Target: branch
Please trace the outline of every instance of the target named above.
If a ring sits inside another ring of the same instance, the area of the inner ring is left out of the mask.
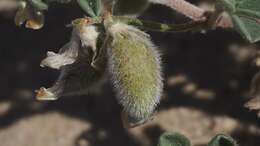
[[[169,7],[184,15],[189,18],[195,20],[199,20],[203,19],[205,11],[205,10],[202,9],[184,0],[149,0],[153,3],[161,4]]]
[[[194,31],[198,31],[204,28],[207,22],[208,21],[203,20],[193,21],[187,22],[189,23],[177,24],[173,24],[159,23],[150,21],[146,21],[134,18],[132,18],[121,16],[111,16],[112,19],[110,20],[117,22],[117,21],[126,23],[126,24],[134,26],[144,30],[154,31],[163,32],[179,32]],[[71,26],[77,27],[82,24],[87,25],[99,24],[103,22],[106,18],[102,17],[97,17],[93,18],[89,17],[84,17],[86,18],[79,18],[72,21],[72,25]]]
[[[5,11],[10,11],[14,10],[18,8],[18,2],[15,0],[0,0],[0,12]]]
[[[205,25],[206,21],[202,20],[187,22],[189,23],[179,24],[173,24],[159,23],[150,21],[146,21],[138,19],[125,17],[115,16],[113,16],[113,19],[116,21],[120,21],[126,23],[130,25],[132,25],[144,30],[154,31],[163,32],[181,32],[201,30]]]
[[[217,12],[207,12],[207,11],[192,4],[184,0],[150,0],[150,2],[158,4],[161,4],[169,7],[180,13],[189,18],[195,21],[202,21],[202,20],[210,22],[208,23],[209,27],[213,28],[217,27],[228,28],[233,27],[232,21],[231,21],[230,17],[226,15],[216,11]]]

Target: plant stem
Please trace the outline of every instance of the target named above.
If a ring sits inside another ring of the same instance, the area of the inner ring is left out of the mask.
[[[205,27],[206,21],[204,20],[192,21],[187,23],[181,24],[170,24],[160,23],[149,21],[140,20],[140,19],[125,17],[115,16],[113,17],[114,21],[118,21],[126,23],[130,25],[132,25],[144,30],[154,31],[165,32],[183,32],[193,30],[199,30]]]
[[[207,27],[214,28],[218,27],[225,28],[232,28],[233,26],[233,24],[230,17],[225,15],[221,12],[216,11],[214,12],[207,12],[207,11],[192,4],[184,0],[149,0],[152,2],[157,4],[161,4],[169,7],[173,9],[187,17],[195,21],[202,20],[202,21],[204,20],[208,22],[209,23],[205,26]]]
[[[171,24],[159,23],[151,21],[146,21],[135,18],[132,18],[120,16],[112,16],[112,20],[115,22],[122,22],[139,28],[145,30],[163,32],[182,32],[194,30],[200,30],[204,28],[205,28],[206,22],[207,24],[206,20],[191,21],[191,22],[180,24]],[[88,17],[86,18],[80,18],[73,21],[72,24],[73,26],[82,25],[87,25],[98,24],[102,23],[105,18],[103,17],[98,17],[92,18]]]
[[[0,12],[5,11],[11,11],[17,9],[18,5],[18,2],[14,0],[0,0]]]
[[[193,20],[197,20],[206,19],[204,16],[205,12],[206,11],[202,9],[184,0],[150,0],[151,2],[164,5],[169,7],[184,15],[189,18]]]

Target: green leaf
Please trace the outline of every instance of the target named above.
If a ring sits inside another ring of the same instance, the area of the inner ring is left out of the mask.
[[[183,135],[178,133],[167,132],[162,135],[160,137],[158,146],[191,146],[191,144],[189,140]]]
[[[77,0],[77,1],[80,6],[86,13],[92,17],[95,17],[100,16],[102,8],[101,0]]]
[[[231,137],[223,134],[219,134],[215,136],[208,144],[208,146],[237,146],[237,144],[235,140]]]
[[[231,17],[234,24],[236,30],[246,39],[250,42],[253,43],[259,41],[260,41],[260,0],[219,0],[219,1],[221,4],[229,14]]]
[[[253,17],[260,18],[260,0],[235,0],[237,1],[236,6],[236,14],[241,15],[241,14],[249,17]]]
[[[114,7],[114,13],[118,15],[131,15],[140,13],[147,8],[149,4],[149,0],[118,0]]]
[[[245,38],[252,43],[256,42],[260,40],[260,24],[256,23],[255,20],[249,19],[251,18],[241,17],[235,15],[231,17],[233,18],[232,19],[236,30]]]
[[[48,3],[54,2],[61,3],[68,3],[72,1],[73,0],[45,0],[47,4]]]
[[[217,3],[221,5],[220,6],[224,8],[226,11],[231,12],[235,12],[236,8],[235,5],[235,1],[237,0],[218,0],[219,3]]]
[[[41,0],[27,0],[29,4],[30,3],[32,6],[32,7],[39,11],[47,10],[48,9],[48,5]]]
[[[95,0],[94,11],[98,17],[99,15],[100,17],[100,15],[102,11],[102,4],[101,0]]]

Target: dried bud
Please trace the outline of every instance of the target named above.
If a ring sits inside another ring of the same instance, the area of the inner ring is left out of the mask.
[[[134,27],[119,22],[109,25],[107,29],[112,38],[111,44],[108,50],[109,69],[112,76],[112,80],[114,84],[116,90],[117,96],[119,103],[123,105],[129,124],[131,126],[142,123],[150,118],[156,106],[159,102],[162,90],[162,83],[161,70],[160,57],[157,51],[155,45],[151,41],[149,35],[141,31]]]
[[[32,5],[31,4],[24,1],[21,1],[20,6],[16,14],[15,19],[15,23],[17,26],[21,26],[23,23],[27,23],[24,25],[28,28],[35,29],[39,29],[43,27],[44,23],[44,16],[42,11],[34,9]]]

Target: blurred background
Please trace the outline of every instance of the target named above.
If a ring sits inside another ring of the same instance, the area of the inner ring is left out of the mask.
[[[0,136],[1,146],[156,146],[160,135],[166,131],[174,131],[179,132],[187,136],[195,146],[204,146],[217,133],[229,134],[236,139],[240,146],[260,146],[260,120],[254,111],[250,111],[242,106],[250,99],[249,92],[250,82],[255,73],[259,70],[254,62],[260,48],[260,43],[251,45],[246,42],[235,31],[219,29],[210,31],[206,33],[166,33],[148,32],[161,51],[164,73],[164,92],[154,120],[144,125],[128,130],[123,128],[120,117],[121,108],[115,99],[115,95],[109,81],[100,88],[86,96],[64,97],[54,102],[39,102],[35,100],[35,90],[43,86],[50,87],[58,77],[59,71],[39,67],[40,61],[45,57],[47,50],[56,51],[70,39],[71,28],[66,27],[72,20],[85,14],[75,5],[59,5],[53,4],[46,13],[46,22],[44,28],[36,31],[15,26],[13,20],[14,12],[0,12],[0,108]],[[154,20],[166,23],[180,23],[188,20],[175,12],[163,6],[157,5],[152,5],[141,17],[146,20]],[[209,1],[191,1],[206,8]]]

